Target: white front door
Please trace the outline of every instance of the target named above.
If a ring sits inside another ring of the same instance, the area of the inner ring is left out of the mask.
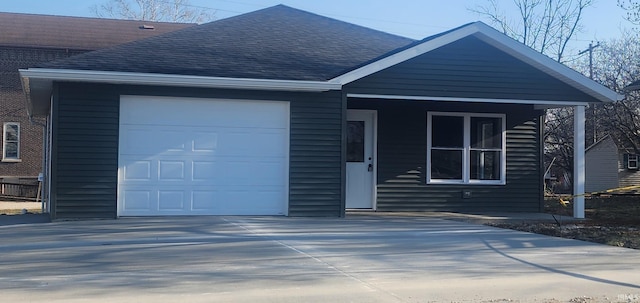
[[[348,110],[347,117],[347,134],[346,179],[346,208],[351,209],[374,209],[374,192],[376,164],[374,145],[375,135],[376,111],[370,110]]]

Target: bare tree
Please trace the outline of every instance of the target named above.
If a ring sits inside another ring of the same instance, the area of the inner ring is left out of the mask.
[[[122,19],[152,21],[179,22],[192,23],[201,23],[213,20],[215,11],[208,8],[192,6],[188,0],[110,0],[100,5],[95,5],[90,8],[96,16],[100,17]]]
[[[627,31],[622,34],[622,38],[601,42],[601,46],[595,54],[593,65],[595,80],[616,91],[622,93],[625,86],[640,79],[640,45],[637,32]],[[593,122],[599,124],[597,127],[600,138],[606,134],[612,135],[620,147],[627,148],[631,152],[640,154],[640,92],[627,92],[624,100],[599,107],[597,115]],[[576,64],[575,69],[586,70],[589,63],[585,60]]]
[[[486,0],[486,4],[477,6],[471,10],[487,18],[492,25],[505,34],[542,53],[547,55],[557,61],[562,62],[564,54],[572,37],[582,29],[581,23],[584,10],[593,4],[593,0],[513,0],[509,3],[503,0]],[[518,12],[518,16],[510,17],[500,5],[513,5]]]
[[[632,23],[636,25],[640,25],[640,1],[636,0],[617,0],[617,5],[626,11],[626,19]]]
[[[573,172],[573,108],[557,108],[559,109],[548,110],[545,117],[545,129],[543,137],[544,147],[544,159],[545,167],[550,166],[552,162],[554,166],[550,168],[553,175],[559,176],[566,172]]]

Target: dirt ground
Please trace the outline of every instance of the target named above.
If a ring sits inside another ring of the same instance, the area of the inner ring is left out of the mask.
[[[585,212],[586,220],[577,222],[563,222],[558,220],[554,223],[540,223],[536,222],[512,224],[508,223],[488,223],[487,225],[567,238],[599,243],[615,246],[640,249],[640,195],[613,195],[607,196],[589,197],[585,199]],[[572,205],[563,206],[560,202],[560,197],[547,197],[545,201],[545,212],[559,215],[572,216]]]

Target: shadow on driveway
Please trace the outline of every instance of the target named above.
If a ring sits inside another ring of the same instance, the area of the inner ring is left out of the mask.
[[[0,290],[6,300],[30,301],[45,298],[51,302],[79,301],[96,302],[128,301],[133,302],[161,302],[178,301],[201,302],[399,302],[443,301],[484,302],[508,299],[521,302],[553,300],[566,303],[577,297],[611,298],[640,292],[640,278],[636,271],[640,258],[639,251],[423,216],[350,216],[346,218],[216,217],[128,218],[115,220],[75,221],[0,227]]]

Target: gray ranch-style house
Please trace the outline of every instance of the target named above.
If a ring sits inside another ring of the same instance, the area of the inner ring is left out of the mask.
[[[584,191],[584,107],[590,103],[614,102],[621,96],[478,21],[416,41],[280,5],[87,54],[20,70],[31,116],[47,117],[47,200],[52,218],[115,218],[120,216],[227,215],[345,216],[345,209],[367,209],[381,211],[501,211],[540,212],[543,194],[542,119],[545,108],[571,106],[576,108],[576,192]],[[584,216],[584,201],[576,198],[576,217]]]

